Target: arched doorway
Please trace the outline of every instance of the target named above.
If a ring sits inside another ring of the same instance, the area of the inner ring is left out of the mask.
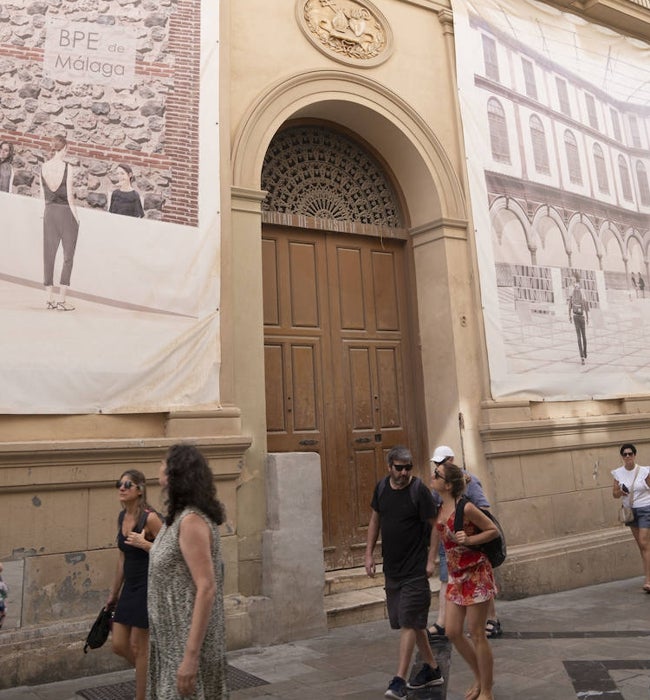
[[[263,262],[267,438],[269,452],[314,451],[320,453],[322,469],[324,550],[327,569],[357,566],[363,562],[370,498],[374,484],[385,472],[384,454],[395,444],[409,444],[417,451],[415,386],[421,386],[412,354],[410,300],[410,250],[398,196],[380,162],[355,139],[331,127],[312,123],[289,125],[278,132],[268,148],[262,171],[262,189],[269,193],[263,204],[262,258]]]

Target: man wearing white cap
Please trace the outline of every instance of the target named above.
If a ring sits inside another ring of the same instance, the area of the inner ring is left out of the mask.
[[[445,637],[445,616],[446,592],[448,576],[445,551],[442,542],[439,543],[439,550],[440,588],[438,614],[436,622],[429,629],[429,640]],[[489,509],[490,505],[484,493],[481,483],[477,477],[466,472],[467,485],[465,495],[476,507]],[[490,638],[499,637],[502,633],[501,625],[496,615],[494,597],[489,602],[488,617],[486,625],[486,635]],[[441,445],[435,448],[431,461],[436,467],[446,463],[454,463],[455,456],[453,451],[448,445]],[[438,508],[441,503],[439,495],[433,489],[432,494]]]

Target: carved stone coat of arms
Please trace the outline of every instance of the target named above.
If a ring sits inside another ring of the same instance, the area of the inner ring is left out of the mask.
[[[385,19],[375,7],[365,0],[297,0],[297,16],[304,33],[319,48],[332,57],[343,62],[359,65],[377,65],[388,58],[392,41],[390,29]]]

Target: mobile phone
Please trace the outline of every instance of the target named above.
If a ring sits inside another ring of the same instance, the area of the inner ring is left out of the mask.
[[[620,487],[621,491],[626,494],[629,494],[629,490],[627,486],[623,484],[621,484]]]

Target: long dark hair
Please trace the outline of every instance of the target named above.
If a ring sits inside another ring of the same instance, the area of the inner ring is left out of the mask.
[[[184,443],[179,443],[170,447],[166,457],[167,493],[167,514],[165,520],[168,527],[186,507],[195,507],[218,525],[222,524],[225,520],[225,510],[223,505],[217,498],[214,476],[204,456],[195,446]]]

